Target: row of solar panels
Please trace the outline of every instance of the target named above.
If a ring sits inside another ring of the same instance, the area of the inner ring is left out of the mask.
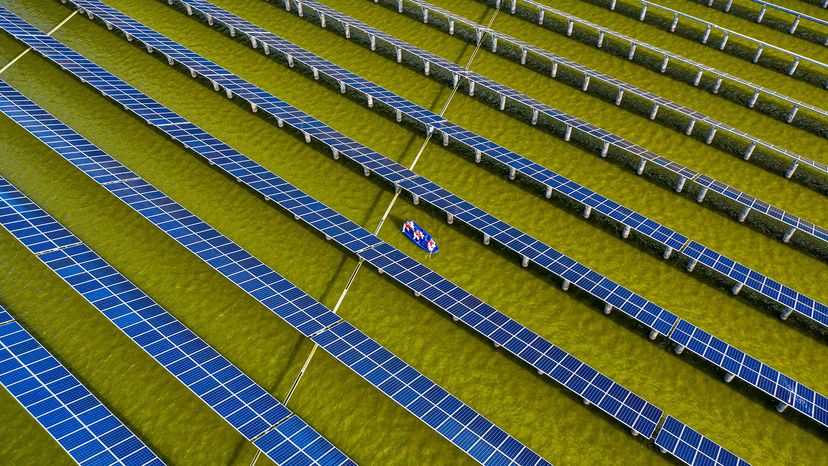
[[[828,242],[828,231],[808,221],[793,215],[708,176],[697,172],[645,149],[604,130],[551,107],[508,87],[472,72],[467,72],[458,65],[442,60],[436,64],[454,75],[466,77],[469,81],[487,88],[500,96],[501,108],[505,107],[506,98],[523,105],[535,112],[540,112],[565,125],[565,139],[569,141],[572,129],[577,129],[595,138],[602,146],[601,155],[605,156],[609,147],[617,147],[641,160],[636,171],[641,175],[647,161],[651,162],[675,174],[679,179],[676,190],[681,191],[688,180],[702,188],[696,200],[702,201],[709,190],[727,198],[744,209],[740,219],[744,220],[750,211],[756,212],[771,220],[782,223],[790,228],[783,240],[787,242],[795,231],[802,231],[818,241]],[[422,7],[424,12],[431,10],[443,15],[451,21],[462,21],[471,28],[511,40],[509,37],[485,28],[481,25],[459,17],[444,9],[439,8],[420,0],[410,1]],[[821,172],[828,172],[828,166],[817,162],[806,162],[807,165]],[[785,175],[790,177],[800,164],[800,159],[795,159]],[[425,61],[427,58],[418,54],[416,49],[406,50]],[[707,137],[711,141],[718,128],[714,126]],[[515,39],[515,43],[522,47],[529,46]],[[299,3],[312,4],[314,0]],[[753,150],[749,144],[747,151]],[[611,81],[618,81],[613,78],[607,78]]]
[[[0,383],[43,427],[78,464],[90,464],[107,465],[111,464],[134,465],[164,465],[163,461],[159,458],[26,330],[7,311],[0,307]],[[5,185],[0,177],[0,197],[5,191]],[[0,198],[0,207],[5,202],[5,198]]]
[[[494,30],[423,1],[417,1],[425,16],[427,11],[436,11],[446,16],[449,22],[457,22],[477,31],[484,30],[492,37],[491,44],[494,53],[499,41],[515,47],[521,51],[520,63],[525,65],[528,52],[551,63],[556,75],[560,64],[582,76],[583,82],[581,89],[586,91],[593,78],[618,90],[614,101],[616,105],[620,105],[626,92],[647,101],[652,106],[648,118],[655,119],[660,108],[664,107],[683,115],[689,119],[687,126],[683,131],[687,135],[691,134],[698,121],[709,125],[707,142],[711,143],[716,134],[721,131],[746,140],[745,158],[749,159],[757,146],[768,150],[798,165],[808,166],[824,174],[828,174],[828,166],[779,147],[692,109],[596,70],[503,33]],[[522,99],[515,99],[537,111],[549,107],[524,96]],[[788,168],[785,172],[788,178],[792,177],[795,169]],[[597,46],[602,47],[604,35],[600,34]],[[670,58],[666,58],[660,67],[665,70]],[[547,7],[546,11],[551,11],[566,16],[570,16]],[[516,2],[512,2],[512,13],[515,13]],[[573,19],[568,18],[568,24],[575,24]],[[517,57],[509,56],[517,61]]]
[[[693,85],[698,86],[704,73],[715,76],[717,81],[712,91],[717,94],[723,81],[735,83],[748,88],[754,92],[751,101],[755,103],[760,95],[768,95],[788,104],[790,108],[786,116],[786,121],[791,124],[800,108],[817,116],[828,117],[828,111],[794,99],[790,97],[701,63],[623,34],[553,8],[533,0],[519,0],[533,8],[529,9],[537,12],[538,23],[542,25],[546,14],[552,14],[566,20],[570,30],[576,25],[581,25],[598,32],[599,36],[609,36],[626,43],[629,51],[627,56],[631,60],[635,55],[635,51],[639,47],[661,57],[662,63],[673,61],[679,62],[696,70]],[[795,66],[788,69],[795,72]]]
[[[482,464],[544,465],[548,463],[479,414],[467,406],[234,243],[6,84],[0,81],[1,110],[113,194],[291,325]],[[15,218],[0,217],[0,223],[36,254],[64,279],[117,324],[131,337],[137,339],[163,364],[278,464],[286,464],[284,437],[292,435],[288,428],[296,429],[296,420],[285,426],[290,411],[269,395],[235,369],[231,370],[219,355],[191,333],[184,333],[183,326],[82,244],[58,249],[62,243],[75,244],[79,240],[15,189],[14,201],[8,204],[17,208]],[[348,459],[323,439],[301,443],[305,455],[315,454],[319,464],[339,464]],[[239,403],[228,397],[227,391],[237,389],[246,405],[264,412],[258,416],[279,426],[262,436],[269,426],[256,419],[250,421],[236,411]],[[233,158],[231,153],[220,155],[214,138],[199,130],[204,139],[189,141],[190,146],[212,152],[216,162]],[[111,79],[111,83],[163,111],[172,113],[120,81]],[[196,354],[197,367],[187,364],[177,353],[186,349]],[[173,131],[180,127],[197,128],[188,122],[164,125],[165,130]],[[215,375],[206,379],[202,371],[214,370]],[[122,103],[136,106],[136,101],[121,99]],[[220,387],[212,388],[213,377],[220,382]],[[162,334],[170,343],[158,342]]]
[[[788,31],[789,34],[794,34],[802,20],[817,26],[828,26],[828,21],[806,14],[802,12],[771,3],[763,0],[749,0],[752,2],[761,5],[760,9],[756,14],[754,21],[761,24],[768,9],[788,14],[794,17]],[[733,0],[727,0],[722,9],[723,12],[729,13],[732,6]],[[709,7],[713,7],[713,0],[706,0],[705,4]],[[828,38],[827,36],[823,45],[828,45]],[[823,0],[823,6],[828,5],[828,1]]]
[[[550,344],[542,346],[543,341],[537,341],[533,339],[526,342],[549,351],[551,355],[560,359],[557,368],[554,364],[545,366],[549,370],[553,371],[556,377],[565,379],[569,385],[578,387],[585,398],[599,405],[606,411],[615,411],[626,419],[636,419],[634,415],[630,418],[630,409],[620,404],[617,397],[622,397],[622,401],[640,409],[649,406],[646,411],[649,418],[661,418],[661,411],[627,391],[627,395],[623,396],[624,389],[585,365]],[[674,454],[679,451],[684,451],[688,448],[695,448],[699,451],[698,456],[710,455],[709,447],[714,446],[713,458],[735,458],[733,455],[708,441],[703,442],[688,433],[693,433],[692,429],[686,428],[688,436],[685,442],[670,442],[672,436],[664,434],[659,435],[659,444]],[[128,170],[110,158],[103,159],[101,152],[90,145],[96,159],[95,164],[76,158],[76,166],[81,167],[87,167],[91,176],[100,176],[99,169],[103,167],[111,168],[118,177],[123,176],[135,177],[126,174]],[[311,200],[309,205],[315,205],[319,211],[315,212],[302,205],[296,205],[286,199],[289,204],[294,206],[297,211],[302,211],[319,216],[323,213],[338,215],[315,201]],[[41,114],[39,119],[31,112],[23,111],[17,120],[24,125],[44,125],[38,122],[43,120],[48,116]],[[202,147],[204,139],[199,139],[196,144],[204,154],[218,154],[217,148],[225,155],[233,151],[216,140],[222,147],[212,146],[208,148]],[[67,147],[65,139],[55,140],[53,148],[59,151],[64,151],[69,154],[76,154],[80,152],[74,147]],[[48,141],[58,133],[51,135],[45,132],[44,127],[36,128],[32,126],[33,134],[44,136],[44,142]],[[31,102],[26,103],[23,97],[17,94],[15,108],[22,109],[33,106]],[[107,183],[103,185],[113,193],[118,194],[112,186],[126,183],[113,182]],[[254,184],[256,176],[248,176],[239,172],[238,176]],[[235,158],[237,167],[250,167],[251,165],[247,159],[242,165],[239,159]],[[503,343],[513,347],[520,341],[510,342],[507,338]],[[382,381],[377,382],[368,377],[371,381],[385,391]],[[525,346],[523,353],[527,353],[531,350],[537,352],[533,347]],[[647,426],[646,417],[635,425]],[[326,346],[326,339],[316,339],[322,346]],[[218,162],[227,156],[218,156],[211,160]],[[288,186],[285,192],[296,192],[295,188]],[[339,324],[332,329],[347,328],[345,324]],[[284,185],[284,180],[276,179],[276,185]],[[118,81],[117,86],[124,89],[126,84]],[[348,355],[344,352],[342,357],[352,358],[353,354]],[[300,192],[300,196],[310,200],[307,196]],[[164,211],[175,212],[167,207]],[[352,331],[347,329],[346,334],[350,335]],[[65,132],[68,128],[64,127],[60,130]],[[171,125],[163,125],[162,130]],[[62,125],[55,120],[53,124]],[[142,203],[147,204],[146,200],[141,199]],[[153,198],[163,194],[157,193]],[[273,193],[280,197],[281,193]],[[520,337],[527,338],[524,333]],[[360,340],[368,337],[359,337]],[[145,104],[150,102],[145,99]],[[131,183],[137,180],[125,182]]]
[[[303,218],[310,224],[327,236],[332,238],[353,252],[357,252],[361,257],[379,260],[372,263],[379,269],[385,271],[418,294],[424,294],[440,307],[458,318],[457,311],[462,310],[464,306],[455,306],[456,302],[466,299],[466,292],[455,288],[452,284],[435,273],[432,281],[417,280],[417,275],[424,275],[430,273],[427,268],[420,266],[423,270],[413,272],[407,270],[415,266],[415,262],[400,252],[384,244],[365,230],[335,213],[337,218],[335,223],[351,234],[345,239],[359,238],[360,242],[356,244],[345,242],[338,237],[339,229],[335,232],[328,231],[315,225],[316,218]],[[245,165],[249,168],[254,167],[254,175],[235,169],[235,165],[224,167],[217,161],[213,160],[215,164],[270,199],[291,210],[296,216],[302,218],[302,214],[316,210],[305,204],[317,202],[303,193],[298,198],[288,197],[283,190],[269,191],[263,188],[277,189],[286,183],[251,160],[244,158]],[[188,66],[197,64],[186,60],[199,60],[198,65],[212,67],[214,76],[220,75],[225,70],[147,28],[139,31],[139,27],[129,25],[136,22],[108,7],[96,6],[93,10],[95,15],[100,15],[114,27],[122,28],[135,34],[133,38],[160,50],[176,50],[173,57]],[[577,286],[598,295],[601,299],[612,302],[625,312],[632,313],[635,309],[634,305],[641,305],[644,309],[649,304],[640,297],[634,296],[596,273],[577,275],[578,271],[564,277],[570,277]],[[224,85],[226,89],[244,98],[248,92],[258,92],[259,97],[276,98],[234,76],[232,82],[216,81]],[[788,378],[762,363],[759,368],[771,374],[768,379],[773,377],[774,385],[780,379],[786,386],[779,390],[780,400],[790,399]],[[446,288],[439,290],[444,294],[455,293],[454,300],[446,298],[442,303],[436,299],[440,294],[432,298],[428,296],[428,283],[446,283]],[[810,400],[804,404],[811,406],[820,403],[822,398],[803,386],[803,397]],[[669,321],[659,325],[663,333],[672,337],[670,330],[678,321],[676,317],[668,313],[670,317]],[[825,421],[820,409],[806,408],[802,411],[821,422]],[[275,181],[252,183],[252,180],[265,179],[272,176]],[[744,354],[737,349],[726,345],[726,351]],[[714,358],[709,360],[721,368],[721,361]],[[481,322],[480,318],[474,317],[473,327]],[[680,345],[686,345],[687,341],[674,339]],[[211,13],[224,15],[228,13],[215,10]],[[504,316],[497,316],[498,321],[509,320]],[[747,358],[745,364],[753,364],[753,358]],[[694,326],[685,322],[685,330],[693,333],[687,325]],[[411,261],[405,266],[398,263],[405,260]],[[796,394],[798,385],[792,385],[792,391]],[[539,371],[549,373],[541,367],[535,366]],[[263,110],[267,111],[271,108],[264,104]],[[748,383],[757,384],[756,379]],[[567,266],[575,265],[573,260]],[[751,377],[742,377],[748,381]],[[733,373],[741,372],[738,368]],[[502,343],[495,340],[496,345]],[[484,315],[490,315],[489,310]]]
[[[763,50],[768,49],[791,59],[791,68],[787,75],[792,75],[797,65],[803,62],[809,64],[815,70],[823,74],[828,74],[828,64],[819,61],[746,35],[723,27],[709,21],[645,0],[637,0],[641,7],[639,20],[644,21],[649,7],[650,8],[664,12],[673,17],[673,21],[667,30],[674,33],[679,19],[685,19],[697,25],[702,25],[705,29],[701,42],[707,43],[711,32],[715,31],[722,36],[717,48],[720,50],[724,49],[730,37],[738,38],[755,46],[757,51],[754,56],[754,64]],[[615,11],[616,0],[610,0],[610,10]],[[822,86],[828,90],[828,78],[826,78]]]
[[[361,92],[420,122],[426,127],[435,128],[446,136],[519,172],[555,191],[586,206],[663,245],[669,250],[683,251],[687,244],[695,245],[690,254],[685,254],[693,263],[698,262],[702,255],[714,255],[736,272],[723,271],[721,267],[710,267],[715,271],[760,294],[774,303],[794,310],[824,326],[828,323],[828,308],[821,304],[763,275],[702,246],[701,254],[696,254],[699,245],[680,234],[579,185],[498,145],[447,121],[429,110],[412,103],[350,72],[203,0],[189,0],[184,2],[190,12],[197,11],[209,18],[210,22],[218,21],[232,30],[248,36],[252,41],[284,54],[292,62],[300,62],[356,91]],[[153,47],[194,70],[196,66],[185,53],[163,43],[155,34],[146,37]],[[102,19],[140,40],[144,40],[141,36],[140,27],[113,13],[101,10]],[[261,102],[252,102],[251,96],[261,100],[265,95],[276,98],[249,84],[249,89],[234,90],[235,94],[266,110]],[[215,79],[215,83],[228,87],[230,80]],[[326,7],[323,13],[333,18],[336,12]],[[661,334],[670,328],[666,325],[658,330]],[[723,192],[733,189],[722,185]],[[507,87],[500,85],[504,92],[510,92]],[[82,0],[74,4],[85,5]],[[489,231],[483,235],[494,236]],[[828,242],[828,231],[824,238]],[[397,178],[394,183],[401,184]],[[535,240],[529,239],[527,244]]]

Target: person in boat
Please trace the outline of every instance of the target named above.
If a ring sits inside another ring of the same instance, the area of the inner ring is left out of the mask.
[[[429,239],[427,243],[427,246],[429,253],[432,253],[436,247],[436,243],[433,239]]]

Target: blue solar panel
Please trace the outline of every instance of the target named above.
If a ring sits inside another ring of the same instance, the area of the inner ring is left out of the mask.
[[[329,442],[298,417],[293,416],[255,440],[254,444],[278,465],[307,465],[311,464],[330,465],[355,464]]]
[[[205,77],[218,83],[236,95],[254,98],[258,108],[271,114],[281,121],[311,136],[384,179],[452,215],[555,275],[569,281],[589,294],[615,307],[655,332],[666,334],[672,327],[677,317],[670,312],[600,275],[543,243],[488,214],[384,156],[343,135],[311,116],[231,74],[226,70],[158,34],[142,34],[142,39],[159,51],[163,47],[178,61],[199,71]],[[170,123],[157,124],[158,127],[217,165],[232,149],[190,123],[181,122],[178,115],[164,108],[125,83],[57,41],[14,19],[4,20],[9,15],[0,15],[0,26],[78,76],[92,74],[105,80],[108,85],[104,86],[88,83],[139,115],[146,101],[152,102],[153,116]],[[137,96],[142,96],[141,107],[135,109]],[[234,170],[242,171],[244,167],[239,166]]]
[[[538,335],[412,259],[352,222],[242,155],[235,152],[234,161],[216,159],[216,166],[235,176],[347,249],[357,238],[373,246],[352,251],[382,271],[476,330],[484,336],[584,398],[594,401],[596,406],[635,431],[651,437],[662,411],[615,383]],[[191,246],[188,239],[195,232],[210,237],[213,243],[224,248],[224,255],[235,255],[235,263],[243,268],[245,280],[235,282],[266,305],[272,305],[270,291],[260,286],[265,280],[253,280],[248,277],[259,277],[266,267],[242,250],[227,250],[235,244],[216,243],[221,237],[205,233],[215,231],[173,201],[139,178],[117,161],[101,151],[6,84],[0,81],[0,111],[8,112],[19,123],[66,158],[90,176],[105,180],[112,178],[106,172],[130,173],[128,182],[105,182],[105,187],[202,257],[211,258],[215,250]],[[321,305],[301,293],[295,297],[324,309]],[[175,217],[177,222],[167,221],[167,215]],[[165,215],[160,219],[155,215],[161,212]]]
[[[693,466],[750,466],[747,462],[700,434],[672,416],[668,416],[655,442],[663,452],[671,454],[686,464]]]
[[[423,375],[413,370],[398,358],[383,348],[346,321],[313,338],[323,349],[352,369],[370,383],[397,402],[412,414],[433,428],[480,463],[488,465],[502,464],[535,465],[550,464],[529,449],[510,437],[506,433]]]
[[[0,81],[0,109],[52,148],[94,179],[110,179],[110,172],[131,175],[124,181],[101,182],[103,186],[241,288],[306,335],[325,335],[326,327],[341,321],[336,315],[171,199],[34,104],[8,85]],[[351,222],[262,168],[255,173],[246,169],[232,172],[249,183],[259,182],[263,190],[293,207],[293,211],[309,222],[322,228],[343,245],[365,240],[380,241],[366,232],[362,234],[353,230]],[[300,433],[283,430],[261,436],[257,445],[268,454],[281,459],[289,458],[286,464],[301,464],[309,456],[328,464],[345,455],[327,448],[328,442],[321,438],[306,444],[300,452],[292,451],[299,443],[304,441],[312,430],[304,430]],[[225,145],[218,150],[230,158],[215,158],[223,167],[230,163],[239,170],[253,163]],[[201,137],[216,139],[193,126]],[[419,373],[406,364],[407,371]],[[200,142],[189,147],[203,147]],[[549,464],[542,460],[537,464]]]
[[[121,330],[246,438],[250,441],[293,415],[286,407],[160,306],[83,243],[40,254],[32,248],[28,249],[101,312]],[[11,209],[18,211],[38,212],[40,218],[49,218],[48,226],[58,223],[6,180],[0,177],[0,209]],[[21,231],[14,223],[0,218],[0,224],[16,237]]]
[[[509,151],[475,134],[446,121],[426,109],[417,106],[386,90],[244,20],[203,0],[189,0],[182,2],[194,11],[198,11],[215,21],[223,24],[300,61],[352,87],[411,115],[426,125],[432,125],[452,138],[486,154],[491,152],[510,166],[520,166],[519,171],[548,187],[599,212],[655,241],[674,250],[681,250],[687,242],[688,238],[652,220]],[[725,195],[759,212],[789,224],[794,223],[797,229],[828,242],[828,231],[771,206],[704,175],[687,172],[682,175],[696,179],[702,186]],[[166,40],[144,26],[107,7],[96,7],[90,10],[115,26],[142,40],[178,59],[185,54],[180,47]],[[335,10],[319,5],[319,11],[334,17],[339,13]],[[499,92],[516,92],[498,83]],[[237,93],[244,98],[251,93],[242,90]],[[75,4],[84,5],[91,2],[76,0]],[[493,81],[481,77],[487,87]],[[657,330],[663,334],[667,325]],[[768,296],[775,301],[779,302],[779,298]],[[310,5],[317,5],[314,1],[309,0]],[[185,57],[182,63],[189,63]],[[664,159],[667,165],[673,163]],[[431,56],[423,56],[427,61]],[[459,67],[448,61],[455,68]]]
[[[489,78],[467,70],[455,63],[415,47],[313,0],[304,0],[299,2],[307,8],[314,10],[328,18],[332,18],[385,42],[455,76],[464,76],[471,86],[479,86],[511,100],[594,137],[604,145],[617,147],[648,162],[654,163],[684,179],[727,197],[733,201],[783,223],[820,241],[828,242],[828,231],[727,185],[647,150],[620,137],[552,107]],[[718,131],[729,132],[789,159],[795,164],[805,165],[828,174],[828,166],[801,156],[763,141],[716,120],[624,82],[499,32],[492,30],[423,1],[411,1],[427,10],[439,12],[451,21],[461,22],[472,28],[492,35],[521,49],[524,55],[529,51],[556,64],[561,64],[590,78],[599,79],[623,91],[651,101],[655,105],[667,107],[692,118],[710,125]],[[515,154],[504,152],[491,157],[551,189],[561,192],[549,176],[551,172],[536,164],[507,156]],[[234,27],[265,44],[275,44],[254,27],[246,27],[243,20],[223,19],[221,11],[202,0],[187,0],[182,2]],[[484,147],[483,139],[472,134],[471,139],[466,131],[448,122],[435,126],[439,131],[474,149]],[[627,223],[624,215],[612,215],[602,208],[600,196],[594,199],[574,198],[623,224],[639,231],[635,222]],[[660,234],[655,237],[648,235],[646,229],[641,233],[677,250],[670,236],[679,234],[660,225]],[[330,71],[331,67],[305,62],[340,80]],[[380,93],[373,96],[393,106],[395,102]],[[372,88],[353,85],[354,90],[370,93]],[[561,193],[572,198],[568,192]],[[501,100],[502,107],[506,100]]]
[[[28,332],[17,322],[12,321],[0,327],[0,382],[9,392],[47,431],[79,465],[163,465],[164,463]],[[0,308],[0,315],[10,316]]]
[[[806,416],[828,427],[828,398],[732,346],[685,321],[681,319],[670,338],[681,348],[686,348],[701,357],[770,396],[795,409]]]
[[[0,308],[0,325],[4,324],[13,320],[13,318],[6,310],[1,307]]]
[[[828,327],[828,306],[804,295],[760,273],[730,259],[692,240],[683,251],[684,255],[729,278],[763,296],[824,327]]]

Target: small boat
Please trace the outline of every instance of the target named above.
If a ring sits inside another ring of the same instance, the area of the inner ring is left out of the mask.
[[[407,220],[403,223],[402,231],[411,241],[430,254],[438,252],[439,247],[432,237],[427,233],[412,220]]]

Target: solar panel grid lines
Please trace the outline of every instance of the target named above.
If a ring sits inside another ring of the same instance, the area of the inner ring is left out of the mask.
[[[618,89],[618,94],[615,101],[619,105],[625,93],[635,95],[650,102],[654,106],[649,117],[653,119],[659,107],[666,107],[689,118],[688,129],[692,129],[698,121],[711,126],[711,130],[726,132],[747,140],[748,144],[762,147],[796,163],[810,167],[823,174],[828,174],[828,165],[806,158],[737,129],[713,118],[652,93],[553,53],[500,32],[488,29],[479,24],[423,1],[412,1],[427,11],[434,11],[443,15],[451,21],[456,21],[476,30],[484,30],[500,41],[511,44],[522,50],[520,63],[524,64],[528,52],[551,62],[556,68],[561,65],[582,74],[586,80],[597,79]],[[479,83],[504,96],[521,103],[538,112],[555,114],[548,106],[504,86],[491,87],[489,82]],[[304,0],[300,3],[315,5],[315,0]],[[608,138],[599,138],[608,143]],[[586,81],[583,86],[588,86],[590,82]]]
[[[597,288],[593,280],[585,279],[585,273],[590,271],[577,263],[580,273],[569,270],[567,277],[561,277],[565,280],[571,281],[589,293],[608,304],[616,307],[658,333],[665,334],[670,330],[675,320],[675,316],[640,297],[636,295],[627,300],[628,295],[619,297],[615,292],[611,295],[604,292],[604,288]],[[289,114],[304,123],[314,127],[308,131],[320,131],[322,135],[320,140],[334,148],[337,143],[347,142],[349,149],[354,146],[362,148],[356,151],[359,159],[354,160],[366,167],[373,167],[379,165],[392,168],[390,172],[395,176],[388,176],[382,171],[377,171],[378,174],[400,188],[406,188],[415,198],[415,202],[423,193],[413,191],[409,182],[416,175],[400,165],[377,153],[349,139],[334,132],[317,120],[293,107]],[[452,210],[450,205],[462,201],[455,196],[449,196],[449,192],[439,193],[441,199],[434,201],[433,196],[426,196],[426,200],[454,216],[456,209]],[[525,261],[534,260],[534,255],[523,254],[522,250],[530,243],[536,243],[534,239],[526,237],[523,243],[512,241],[513,237],[507,236],[503,244],[519,254],[523,255]],[[271,95],[265,99],[273,102],[272,107],[283,108],[287,105]],[[238,93],[247,92],[260,92],[256,95],[262,96],[262,92],[250,85],[252,89],[243,89]],[[167,46],[181,46],[167,39],[163,38]],[[106,14],[110,10],[98,8],[97,14]],[[558,257],[546,258],[541,257],[541,262],[545,259],[549,264]],[[192,53],[183,48],[179,55],[192,55]],[[133,21],[123,15],[118,15],[121,21]],[[421,188],[427,180],[420,183],[415,183],[414,188]],[[203,59],[202,64],[207,65],[217,66]],[[469,204],[460,210],[468,210],[474,206]],[[144,40],[150,40],[159,34],[152,34],[152,37],[144,37]],[[344,149],[345,156],[350,156],[352,152]],[[221,145],[220,141],[215,142],[227,150],[227,145]],[[214,73],[219,74],[224,70],[220,68]],[[685,243],[675,242],[677,246],[681,246]],[[627,290],[622,290],[622,295],[626,295]],[[450,201],[445,201],[446,196],[450,197]],[[598,294],[591,292],[593,287]],[[199,130],[195,126],[192,131]],[[401,183],[400,179],[408,179]],[[484,236],[490,234],[483,231]],[[504,238],[498,237],[499,242]],[[335,133],[332,137],[328,133]],[[212,137],[207,134],[203,137]],[[314,133],[315,137],[320,133]],[[549,271],[555,272],[547,267]]]
[[[787,243],[796,231],[800,231],[819,241],[828,241],[828,230],[766,203],[732,187],[657,155],[607,132],[545,105],[500,84],[470,72],[466,74],[470,80],[499,94],[508,95],[517,101],[536,108],[543,108],[542,113],[552,116],[570,127],[579,130],[641,158],[643,163],[652,162],[674,173],[683,179],[693,181],[703,189],[698,199],[703,200],[708,191],[712,191],[728,199],[741,205],[745,212],[755,212],[788,226],[789,230],[782,239]],[[303,4],[308,8],[317,8],[320,13],[330,18],[335,18],[353,26],[354,30],[365,28],[374,36],[399,45],[400,41],[375,30],[312,0],[306,0]],[[543,184],[549,180],[549,173],[537,165],[524,167],[502,155],[495,159],[517,172],[516,165],[521,167],[519,172]],[[437,126],[439,130],[462,143],[467,142],[458,140],[456,132],[451,133],[451,126]],[[458,76],[460,72],[452,69],[460,67],[448,61],[446,69]],[[398,47],[414,54],[421,53],[407,45]],[[438,57],[433,63],[437,66],[442,66],[445,61]],[[555,186],[547,185],[547,196]],[[432,59],[425,55],[421,58],[427,62]],[[683,188],[684,182],[680,181],[679,186]]]
[[[678,19],[685,19],[705,27],[705,32],[700,42],[707,44],[712,30],[722,35],[716,47],[719,50],[723,50],[730,36],[749,42],[757,48],[757,58],[765,48],[791,58],[793,67],[803,62],[809,64],[816,70],[824,74],[828,71],[828,64],[752,37],[723,27],[714,23],[662,5],[646,0],[636,0],[641,6],[641,12],[638,19],[644,21],[649,8],[667,13],[674,21]],[[675,32],[675,25],[667,28],[655,23],[649,23],[662,29],[666,29],[670,32]],[[828,77],[821,86],[828,90]],[[611,1],[610,10],[614,11],[615,1]],[[790,70],[787,75],[794,75]],[[752,61],[757,63],[758,58]]]
[[[134,285],[86,245],[80,245],[36,256],[46,265],[102,313],[124,333],[248,440],[252,440],[287,419],[296,416],[281,403]],[[302,455],[310,456],[315,464],[355,464],[338,450],[323,451],[303,449]],[[25,196],[5,179],[0,178],[0,207],[10,206],[9,202]],[[336,462],[318,463],[321,458],[334,458]],[[7,223],[0,220],[0,225],[7,229]]]
[[[548,462],[526,447],[508,436],[505,432],[424,376],[410,369],[398,358],[383,348],[349,323],[344,322],[333,327],[328,331],[312,338],[325,351],[351,368],[371,384],[396,401],[408,411],[426,423],[481,464],[549,465]]]
[[[340,318],[215,230],[143,180],[139,179],[104,184],[107,189],[240,287],[307,336],[322,336],[333,326],[342,322]],[[292,453],[295,446],[303,445],[305,454],[339,458],[340,452],[327,450],[328,441],[318,440],[305,445],[308,431],[290,430],[287,426],[282,429],[266,430],[250,437],[264,452],[279,458]],[[317,225],[328,218],[349,221],[270,173],[270,179],[277,182],[262,184],[262,192],[267,192],[287,205],[291,205],[298,211],[309,210],[307,220]],[[15,107],[22,110],[36,105],[7,85],[0,85],[0,101],[4,100],[17,102]],[[225,145],[211,150],[220,150],[225,154],[238,156],[226,159],[216,159],[216,163],[226,167],[228,162],[241,171],[254,164]],[[313,333],[304,327],[307,321],[297,309],[323,309],[324,328],[314,327]],[[47,139],[55,135],[49,128],[54,125],[59,132],[69,127],[51,118],[48,127],[33,134],[37,137]],[[99,159],[110,169],[122,172],[124,168],[114,159],[104,153]],[[9,115],[25,128],[33,118],[31,114],[20,112]],[[61,155],[79,153],[61,143],[49,146]],[[75,159],[75,166],[82,170],[86,167],[90,173],[97,173],[90,163],[82,163],[83,151]],[[261,179],[250,176],[251,171],[237,172],[246,182],[255,183]],[[343,230],[342,222],[321,227],[326,228],[332,225],[349,234],[352,230]],[[348,243],[348,239],[342,236],[335,236],[341,244]],[[92,145],[90,152],[100,156],[101,152]],[[282,292],[276,295],[271,289],[274,285]],[[296,462],[304,456],[296,453]],[[9,107],[0,105],[4,112]],[[468,436],[464,436],[462,441],[468,441]],[[314,206],[315,210],[306,208]],[[417,371],[406,365],[412,371]]]
[[[750,466],[747,462],[708,439],[672,416],[668,416],[663,425],[656,440],[656,444],[661,449],[662,453],[669,453],[676,457],[686,464],[693,466]]]
[[[484,324],[472,326],[496,343],[500,344],[532,365],[535,369],[548,375],[586,399],[591,400],[597,407],[643,435],[651,437],[661,411],[628,390],[614,383],[579,361],[489,306],[485,304],[486,314]],[[472,301],[482,303],[467,292],[441,277],[426,283],[412,275],[409,280],[401,280],[402,274],[395,274],[394,278],[416,291],[421,291],[439,305],[454,312]],[[357,236],[370,235],[367,231],[327,208],[278,177],[271,175],[273,189],[260,191],[269,193],[274,201],[287,208],[294,207],[297,211],[311,205],[322,206],[317,211],[344,219],[345,229]],[[365,249],[359,254],[373,265],[387,273],[393,272],[393,267],[385,262],[389,258],[406,260],[404,264],[416,271],[437,275],[387,244],[383,243]],[[18,101],[17,108],[31,108],[33,104],[7,85],[0,87],[0,98]],[[107,188],[131,205],[152,204],[145,197],[134,199],[115,188]],[[52,135],[48,126],[37,133],[40,138],[47,139]],[[29,115],[19,115],[19,122],[26,127],[33,118]],[[118,170],[120,164],[109,156],[103,155],[108,158],[106,165]],[[64,126],[57,120],[49,119],[50,126],[56,126],[59,132]],[[463,322],[478,324],[472,315],[466,315]],[[180,218],[172,208],[162,208],[165,212]],[[314,219],[306,219],[310,224],[323,231]],[[89,166],[76,159],[78,167]],[[534,355],[539,351],[546,351],[539,358]],[[442,296],[438,296],[440,288],[446,290]],[[376,251],[383,251],[388,254],[378,256]],[[451,303],[444,302],[443,298],[455,300]],[[63,146],[59,145],[55,148],[59,153]],[[245,181],[251,178],[239,174]],[[439,287],[429,291],[432,285]],[[510,334],[503,333],[507,327]],[[132,181],[121,184],[136,184]],[[490,325],[495,331],[488,331]],[[98,151],[93,145],[91,150]]]
[[[533,0],[519,0],[527,5],[533,6],[538,12],[538,23],[543,24],[546,13],[553,14],[566,20],[574,25],[583,25],[595,30],[600,34],[620,40],[627,43],[630,51],[628,57],[631,61],[638,47],[654,53],[669,61],[675,61],[683,63],[697,70],[696,77],[693,82],[694,86],[698,87],[703,73],[708,73],[719,78],[748,87],[759,94],[771,96],[785,102],[791,106],[786,118],[787,123],[792,123],[796,114],[800,109],[823,116],[828,116],[828,111],[760,86],[756,84],[680,55],[668,51],[651,44],[643,42],[614,30],[606,28],[578,17],[537,2]],[[718,94],[719,84],[712,88],[713,94]]]
[[[790,27],[787,32],[792,35],[795,34],[799,26],[804,19],[806,25],[810,23],[817,26],[828,26],[828,21],[806,14],[802,12],[762,0],[749,0],[753,3],[761,5],[760,10],[756,12],[756,16],[753,21],[761,24],[768,9],[773,10],[793,16]],[[728,0],[723,9],[715,8],[728,14],[731,9],[732,0]],[[701,3],[709,7],[713,7],[713,2],[709,0],[706,2],[696,0]],[[828,35],[820,44],[828,46]],[[805,39],[814,42],[820,43],[818,41],[811,39]],[[800,34],[799,38],[804,38]]]
[[[21,405],[58,443],[79,465],[164,465],[163,461],[154,453],[26,330],[0,307],[0,382]]]
[[[698,356],[726,371],[725,380],[730,382],[735,376],[778,401],[777,410],[782,411],[788,406],[828,428],[828,398],[732,346],[715,337],[684,320],[680,320],[675,330],[669,338],[677,345],[676,349],[679,353],[686,348]]]

